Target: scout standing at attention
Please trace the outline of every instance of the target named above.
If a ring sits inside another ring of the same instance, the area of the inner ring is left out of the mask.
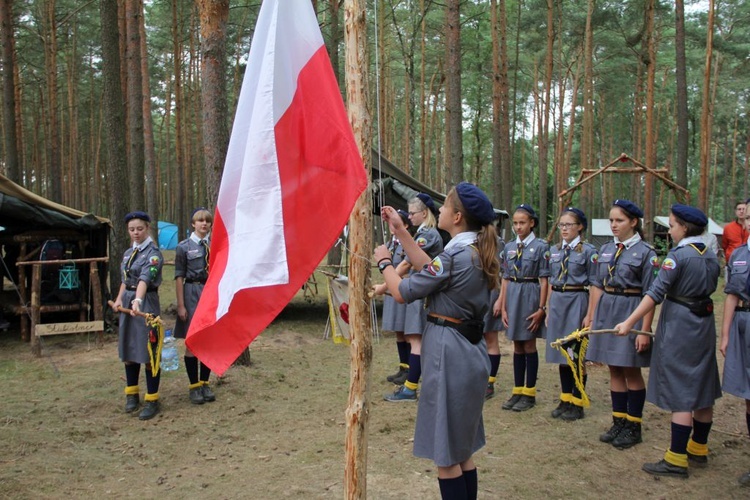
[[[387,394],[384,398],[388,402],[416,401],[418,383],[421,376],[421,338],[425,323],[423,301],[419,299],[409,303],[406,307],[404,330],[405,337],[410,345],[408,372],[404,385],[399,387],[391,394]],[[418,228],[413,240],[431,259],[438,255],[443,249],[442,239],[437,229],[437,220],[438,210],[430,196],[420,192],[416,197],[410,200],[408,204],[409,216],[411,223]],[[410,273],[414,274],[420,270],[422,266],[416,266],[411,260],[407,251],[404,265],[409,265]],[[398,236],[400,241],[405,246],[404,237],[412,238],[407,234]],[[402,273],[402,267],[397,272]]]
[[[381,329],[385,331],[393,331],[396,335],[396,343],[399,361],[399,368],[395,373],[386,377],[387,381],[399,385],[403,385],[407,378],[409,371],[409,364],[410,345],[406,340],[404,333],[404,328],[406,312],[406,305],[397,303],[391,295],[385,294],[383,299],[383,308]],[[392,235],[391,239],[387,246],[393,257],[393,264],[403,277],[407,273],[410,266],[404,260],[406,255],[400,242],[396,236]],[[407,211],[397,210],[407,231],[411,226]],[[374,286],[375,293],[381,295],[386,293],[388,287],[384,284]]]
[[[175,261],[175,272],[178,315],[174,332],[175,338],[185,339],[194,313],[208,277],[210,249],[210,233],[213,217],[207,209],[201,207],[193,211],[191,222],[193,229],[190,237],[180,242],[176,248]],[[189,397],[192,404],[199,404],[216,401],[215,395],[209,385],[210,368],[201,362],[199,371],[199,359],[186,347],[184,359],[185,366],[189,381]]]
[[[750,238],[742,246],[735,248],[728,263],[728,279],[724,291],[726,296],[721,334],[721,340],[720,349],[725,358],[723,378],[723,390],[735,396],[745,399],[747,429],[750,434]],[[750,486],[750,471],[738,480],[744,486]],[[746,230],[750,233],[750,217],[746,217],[743,222]]]
[[[120,313],[119,322],[119,355],[125,366],[126,382],[126,402],[125,411],[129,413],[138,409],[140,403],[139,392],[140,364],[146,365],[146,386],[145,405],[139,415],[139,419],[146,420],[153,418],[159,411],[159,395],[160,371],[154,376],[148,350],[150,328],[142,317],[137,317],[135,313],[140,312],[159,316],[160,310],[158,288],[162,281],[163,256],[149,235],[150,217],[145,212],[137,211],[125,215],[125,221],[132,244],[125,252],[121,264],[122,282],[116,299],[112,306],[115,311],[120,307],[133,309],[131,314]]]
[[[714,402],[721,394],[716,356],[716,334],[711,294],[716,290],[720,269],[717,257],[703,242],[701,236],[708,222],[706,215],[697,208],[675,203],[670,210],[669,233],[676,245],[665,258],[657,277],[636,309],[626,320],[615,326],[621,336],[627,335],[639,319],[652,312],[656,305],[664,301],[656,330],[649,379],[648,400],[661,408],[672,412],[671,427],[671,444],[663,459],[655,463],[645,463],[642,468],[647,473],[658,476],[688,477],[688,460],[697,465],[706,465],[708,453],[707,442],[712,423]]]
[[[561,242],[550,249],[549,268],[550,275],[549,282],[550,286],[547,322],[547,335],[546,362],[559,364],[561,392],[559,405],[551,413],[552,417],[568,421],[576,420],[585,417],[580,390],[576,387],[573,371],[559,351],[551,346],[552,341],[560,339],[581,328],[590,326],[594,309],[588,290],[590,283],[595,280],[597,252],[595,246],[582,242],[582,235],[587,229],[587,220],[584,212],[577,208],[567,207],[561,214],[557,225],[562,238]]]
[[[614,202],[609,215],[610,227],[614,236],[614,241],[603,245],[599,251],[597,275],[590,290],[595,308],[591,330],[609,329],[626,319],[638,306],[644,293],[651,285],[658,270],[658,260],[654,249],[642,240],[641,227],[642,211],[633,202],[618,199]],[[612,427],[600,437],[600,441],[611,444],[619,449],[629,448],[642,442],[641,422],[646,396],[645,384],[640,368],[649,366],[651,354],[649,337],[645,335],[616,336],[612,334],[591,335],[586,356],[588,360],[609,365],[613,421]],[[653,309],[643,316],[643,321],[632,326],[636,329],[650,332],[654,313]]]
[[[411,302],[427,297],[428,315],[423,341],[424,381],[418,408],[414,441],[414,456],[432,459],[438,468],[438,478],[442,499],[476,499],[478,487],[476,467],[471,456],[485,444],[482,414],[486,383],[489,372],[489,361],[483,335],[483,318],[488,309],[490,291],[497,286],[498,264],[496,254],[496,232],[492,224],[495,215],[490,201],[480,189],[463,181],[449,192],[440,211],[439,226],[451,234],[452,239],[440,255],[432,259],[409,237],[394,209],[385,206],[381,212],[402,242],[413,266],[420,271],[402,280],[393,268],[390,253],[384,245],[376,248],[374,254],[389,290],[397,301]]]
[[[491,292],[489,309],[484,319],[484,338],[486,342],[491,368],[485,395],[485,399],[488,400],[495,396],[495,388],[494,386],[499,369],[501,358],[499,343],[499,333],[503,328],[501,313],[502,300],[500,296],[500,286]],[[497,255],[500,272],[499,277],[499,281],[502,277],[502,262],[505,243],[498,234],[497,241]]]
[[[502,405],[503,410],[525,411],[535,406],[536,385],[539,363],[539,358],[536,345],[536,339],[546,337],[545,321],[549,271],[547,258],[549,248],[547,242],[536,237],[533,230],[538,223],[538,217],[532,207],[522,203],[516,209],[513,215],[513,229],[517,236],[515,240],[507,243],[504,252],[504,269],[501,294],[502,299],[501,312],[503,323],[507,330],[507,338],[513,341],[514,350],[513,359],[514,385],[511,397]]]

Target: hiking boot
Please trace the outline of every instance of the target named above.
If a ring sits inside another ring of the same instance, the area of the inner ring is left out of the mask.
[[[520,399],[512,408],[513,411],[520,412],[529,410],[535,406],[535,396],[530,396],[522,395]]]
[[[643,464],[642,469],[644,471],[655,476],[687,478],[689,476],[687,467],[681,467],[669,463],[663,459],[655,463],[647,463]]]
[[[495,395],[494,383],[488,383],[487,386],[485,394],[485,401],[492,399]]]
[[[404,386],[400,386],[392,394],[388,394],[384,396],[384,400],[390,402],[417,402],[417,394],[415,390],[409,389]]]
[[[518,403],[522,396],[521,394],[514,394],[501,406],[503,410],[510,410]]]
[[[637,444],[642,442],[641,424],[639,423],[627,421],[626,424],[616,438],[610,443],[616,448],[621,449],[627,449]]]
[[[690,465],[700,468],[705,468],[708,464],[708,455],[697,455],[687,452],[688,460]]]
[[[572,403],[561,401],[559,404],[551,413],[552,418],[558,418],[566,412],[569,408],[571,404]]]
[[[160,407],[158,401],[147,401],[144,407],[140,413],[138,418],[141,420],[148,420],[154,417],[159,413]]]
[[[400,366],[397,372],[386,377],[387,381],[399,385],[403,385],[403,384],[408,376],[408,369]]]
[[[584,408],[571,403],[568,409],[561,416],[560,414],[560,419],[566,421],[573,421],[578,420],[584,418]]]
[[[205,402],[214,402],[216,399],[215,393],[212,390],[207,382],[206,382],[201,387],[203,399]]]
[[[624,427],[626,423],[626,419],[618,417],[613,417],[613,424],[610,429],[606,432],[600,435],[599,440],[605,443],[611,443],[620,433]]]
[[[192,404],[200,405],[204,403],[204,398],[202,389],[202,385],[201,387],[195,387],[189,390],[189,397]]]
[[[741,486],[750,487],[750,472],[747,472],[739,478],[738,477],[738,482]]]
[[[125,412],[130,414],[138,408],[140,403],[138,394],[134,394],[132,395],[126,395],[126,399]]]

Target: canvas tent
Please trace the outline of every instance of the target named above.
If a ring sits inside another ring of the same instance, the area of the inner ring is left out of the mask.
[[[160,250],[174,250],[179,242],[178,233],[178,226],[173,223],[165,221],[158,221],[158,242]]]
[[[3,310],[20,315],[22,337],[26,340],[40,322],[40,314],[79,311],[79,321],[83,322],[87,315],[94,314],[102,319],[103,314],[101,290],[106,289],[109,232],[112,224],[107,219],[73,209],[46,199],[29,191],[0,174],[0,218],[3,228],[0,232],[0,243],[3,247],[3,273],[17,285],[18,293],[3,295]],[[31,336],[32,344],[39,333],[36,329],[36,335]],[[30,314],[32,328],[28,329]]]

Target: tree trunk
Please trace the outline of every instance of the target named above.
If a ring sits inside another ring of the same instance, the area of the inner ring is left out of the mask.
[[[698,202],[698,207],[706,213],[708,208],[708,183],[711,137],[711,127],[712,123],[711,116],[712,112],[711,91],[711,75],[715,4],[713,0],[709,0],[708,15],[705,68],[703,87],[703,97],[701,118],[700,155],[700,172]]]
[[[3,96],[3,130],[5,174],[12,181],[20,184],[21,178],[20,160],[18,150],[18,143],[16,119],[16,88],[14,80],[15,73],[14,46],[13,42],[14,34],[12,8],[12,0],[0,0],[0,34],[2,46]]]
[[[675,167],[676,183],[687,189],[688,147],[688,98],[687,89],[685,39],[684,6],[684,0],[675,0],[675,39],[676,61],[675,73],[676,85],[676,115],[677,137],[677,155]]]
[[[174,192],[175,217],[180,234],[184,234],[186,213],[185,208],[186,187],[185,168],[185,156],[183,143],[184,139],[183,132],[183,114],[184,106],[182,76],[182,55],[181,36],[178,23],[178,0],[172,0],[172,26],[173,48],[174,80],[174,87],[175,155],[174,176],[173,181],[176,185]]]
[[[229,11],[229,0],[198,0],[200,15],[202,46],[202,73],[203,149],[205,161],[207,203],[212,206],[216,203],[229,138],[226,81],[226,28]]]
[[[370,287],[370,263],[368,257],[372,247],[372,208],[369,194],[366,190],[355,204],[350,221],[350,241],[351,255],[349,275],[350,279],[350,307],[351,357],[350,380],[348,404],[345,417],[347,425],[345,441],[345,475],[344,494],[347,499],[367,499],[366,487],[368,432],[370,405],[369,397],[370,367],[372,360],[372,326],[370,316],[371,301],[367,294]],[[371,124],[368,106],[368,65],[365,2],[361,0],[345,0],[345,21],[346,72],[348,115],[359,150],[364,153],[364,164],[369,178],[371,170]]]
[[[158,179],[151,106],[151,97],[146,32],[143,0],[138,0],[140,13],[139,22],[140,56],[142,83],[142,112],[144,143],[144,159],[146,183],[146,209],[154,222],[160,220],[159,205]],[[153,227],[152,236],[158,242],[158,227]]]
[[[454,185],[460,182],[463,178],[462,116],[461,77],[461,62],[460,13],[459,8],[460,0],[447,0],[446,5],[446,31],[445,35],[446,43],[446,125],[450,155],[448,164],[450,173],[447,185]]]
[[[108,212],[115,228],[111,233],[109,255],[118,256],[127,247],[128,239],[126,231],[121,230],[124,217],[127,212],[127,196],[122,187],[127,185],[125,145],[125,139],[122,132],[126,127],[124,114],[125,110],[120,79],[120,63],[119,30],[117,7],[118,0],[100,0],[100,10],[102,49],[103,103],[107,146],[106,165],[107,189],[109,204]],[[110,296],[114,296],[120,284],[120,271],[115,258],[110,264]]]
[[[144,178],[145,170],[143,114],[143,96],[141,66],[140,21],[140,0],[126,0],[126,28],[127,32],[126,55],[126,64],[128,77],[127,92],[129,142],[128,161],[128,169],[130,192],[130,207],[134,210],[145,210]]]
[[[541,109],[541,133],[539,139],[539,199],[540,221],[539,234],[547,234],[547,219],[549,215],[547,206],[548,172],[549,123],[552,111],[551,100],[551,87],[554,67],[553,56],[555,36],[554,23],[554,0],[547,0],[547,39],[545,59],[544,93]]]
[[[47,148],[48,152],[48,168],[46,180],[46,195],[53,201],[62,203],[62,180],[60,126],[58,104],[57,57],[57,28],[55,12],[56,0],[46,0],[45,7],[45,67],[47,88],[48,110],[47,120],[48,132]]]
[[[588,0],[588,5],[585,32],[584,51],[584,71],[583,112],[581,146],[581,169],[589,169],[594,167],[593,146],[593,131],[594,119],[593,108],[594,104],[593,100],[594,96],[593,87],[593,43],[592,20],[595,7],[595,0]]]
[[[655,0],[648,0],[646,6],[646,25],[645,38],[647,45],[647,81],[646,104],[646,145],[645,166],[652,169],[656,168],[656,146],[654,110],[655,102],[656,43],[654,30],[655,12]],[[653,241],[653,218],[655,213],[654,175],[646,175],[644,195],[645,234],[647,241]]]

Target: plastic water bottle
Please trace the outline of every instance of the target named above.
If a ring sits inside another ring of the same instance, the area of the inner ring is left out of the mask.
[[[172,334],[172,330],[166,330],[162,349],[161,364],[161,368],[166,372],[179,370],[179,360],[176,342]]]

